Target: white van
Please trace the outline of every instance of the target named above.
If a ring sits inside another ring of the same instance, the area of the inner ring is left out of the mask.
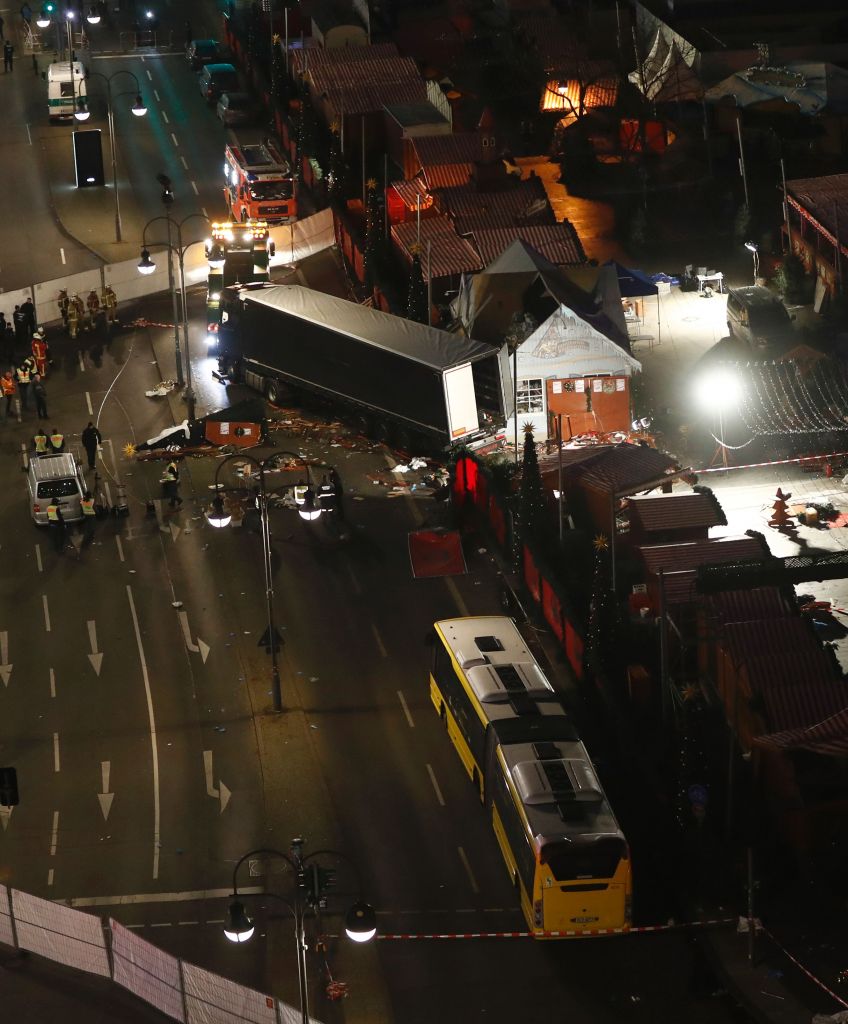
[[[69,452],[31,457],[27,478],[31,515],[36,525],[48,525],[47,507],[52,499],[56,499],[61,507],[64,520],[69,523],[81,520],[83,516],[81,500],[87,490],[82,468],[74,455]]]
[[[81,61],[68,62],[52,62],[47,71],[48,97],[48,108],[50,123],[56,123],[60,120],[74,117],[80,98],[85,99],[87,95],[86,82],[87,70]]]

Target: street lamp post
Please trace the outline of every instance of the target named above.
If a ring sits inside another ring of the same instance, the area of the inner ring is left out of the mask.
[[[319,850],[307,855],[303,854],[304,840],[296,837],[291,844],[290,855],[272,848],[262,848],[250,851],[237,860],[233,873],[233,893],[224,928],[224,934],[231,942],[240,943],[248,941],[256,930],[253,922],[240,899],[237,884],[238,870],[248,858],[260,855],[268,855],[280,858],[287,864],[297,882],[293,902],[275,893],[266,892],[261,896],[271,896],[284,904],[294,918],[301,1017],[302,1024],[310,1024],[308,998],[305,921],[309,911],[318,916],[321,908],[325,905],[326,893],[333,883],[335,871],[319,866],[317,858],[328,855],[346,862],[355,868],[352,861],[339,851],[329,849]],[[369,942],[377,934],[375,910],[360,895],[345,914],[345,931],[348,938],[359,943]]]
[[[178,222],[167,213],[147,222],[143,230],[142,250],[138,269],[141,274],[152,274],[155,269],[155,262],[151,259],[147,239],[148,228],[159,220],[167,223],[167,242],[150,242],[154,245],[165,245],[168,251],[169,287],[172,295],[174,323],[175,356],[178,387],[185,388],[184,395],[187,405],[189,422],[195,419],[195,396],[192,385],[187,314],[184,261],[185,253],[192,243],[182,244],[182,228],[185,223],[194,218],[200,218],[208,224],[208,218],[201,213],[189,214]],[[185,348],[185,377],[183,373],[183,363],[179,337],[180,321],[177,308],[177,300],[173,269],[173,254],[177,255],[180,280],[180,291],[182,306],[182,325]],[[163,201],[167,209],[173,199],[169,180],[161,174],[160,180],[163,184]],[[172,242],[172,230],[176,231],[176,243]]]
[[[106,75],[99,72],[88,72],[88,78],[96,77],[102,79],[106,83],[107,95],[107,121],[109,133],[110,149],[115,207],[115,224],[116,242],[122,242],[122,227],[118,181],[113,107],[111,87],[111,80],[121,74],[130,75],[135,84],[135,101],[131,109],[133,114],[138,117],[146,116],[147,110],[142,101],[140,85],[135,74],[128,70],[121,69],[110,75]],[[87,97],[79,99],[75,113],[75,118],[80,121],[84,121],[89,118],[90,112],[88,108]],[[134,95],[131,93],[124,93],[118,95]]]
[[[754,241],[747,241],[745,244],[745,248],[752,254],[753,264],[753,284],[756,285],[759,275],[759,247]]]
[[[270,522],[268,512],[269,493],[267,487],[266,472],[275,468],[281,457],[300,463],[305,468],[306,483],[286,484],[284,489],[293,489],[295,503],[301,517],[307,521],[313,521],[321,515],[322,509],[312,489],[309,464],[300,456],[288,451],[276,450],[261,460],[245,453],[232,454],[220,461],[216,469],[213,488],[215,495],[212,510],[205,516],[212,526],[223,527],[229,525],[232,517],[225,512],[221,492],[225,490],[244,490],[244,488],[223,488],[219,482],[221,469],[234,459],[248,462],[257,470],[259,483],[257,501],[260,514],[265,583],[268,646],[270,651],[272,671],[272,694],[274,711],[283,712],[282,692],[277,652],[279,643],[274,616],[274,590]]]

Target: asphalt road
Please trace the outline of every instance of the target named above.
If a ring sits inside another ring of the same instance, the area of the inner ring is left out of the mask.
[[[260,536],[248,523],[239,531],[211,529],[201,517],[217,465],[213,458],[185,462],[180,513],[147,517],[144,503],[157,495],[161,465],[124,457],[123,448],[155,434],[173,419],[167,402],[142,396],[162,378],[171,343],[166,327],[120,331],[110,342],[53,340],[56,365],[48,383],[52,424],[72,435],[94,418],[107,440],[102,482],[114,498],[119,477],[127,487],[131,515],[98,523],[96,542],[78,558],[53,552],[48,534],[29,523],[18,450],[35,428],[34,416],[0,426],[0,462],[9,485],[0,496],[1,609],[12,675],[0,694],[0,760],[18,768],[22,800],[0,830],[0,875],[5,883],[116,918],[177,955],[297,1004],[291,929],[274,902],[259,900],[256,943],[235,949],[220,937],[233,864],[247,850],[268,845],[286,852],[291,839],[302,834],[309,850],[340,848],[359,870],[339,860],[339,890],[321,927],[331,937],[341,929],[338,911],[359,892],[377,906],[382,933],[454,933],[522,929],[522,916],[485,817],[428,700],[426,634],[436,617],[497,611],[494,563],[479,542],[469,546],[467,576],[415,581],[410,574],[406,534],[438,513],[429,499],[395,498],[371,479],[387,467],[383,450],[339,441],[339,430],[276,432],[275,445],[336,465],[346,485],[350,537],[343,542],[321,522],[315,531],[286,509],[273,512],[277,618],[285,643],[281,659],[285,716],[270,716],[268,658],[257,644],[264,625]],[[692,996],[693,946],[685,932],[561,943],[514,940],[384,940],[368,955],[330,938],[327,957],[331,972],[352,985],[349,999],[335,1004],[324,996],[324,959],[311,952],[312,1014],[328,1022],[363,1019],[366,1005],[383,1000],[371,1020],[548,1020],[551,1010],[606,1021],[688,1018],[697,1023],[734,1020],[724,1001]],[[287,872],[257,858],[239,874],[239,885],[292,895]],[[152,321],[166,320],[164,301],[143,308]],[[200,359],[194,367],[202,387],[208,370]]]

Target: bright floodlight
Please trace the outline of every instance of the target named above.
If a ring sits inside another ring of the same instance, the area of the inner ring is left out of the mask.
[[[225,512],[223,499],[218,495],[213,499],[212,508],[205,514],[208,523],[217,528],[223,528],[229,525],[231,521],[231,515]]]
[[[252,936],[255,930],[254,922],[247,914],[241,901],[235,900],[230,904],[224,927],[225,937],[232,942],[241,943],[248,941]]]
[[[66,11],[66,19],[69,21],[73,21],[76,16],[74,11],[70,9]]]
[[[376,934],[376,915],[373,907],[363,901],[359,901],[352,906],[345,919],[345,930],[348,937],[355,942],[364,943],[373,939]]]
[[[741,383],[737,375],[729,369],[719,368],[708,372],[696,380],[695,387],[695,395],[699,405],[706,410],[713,410],[725,409],[737,403],[742,393]]]
[[[143,103],[141,95],[139,93],[131,109],[133,114],[138,117],[146,115],[148,109]]]
[[[155,263],[151,260],[149,250],[142,248],[141,257],[138,267],[139,272],[145,275],[152,274],[155,270]]]
[[[758,252],[758,246],[755,242],[751,241],[746,241],[744,244],[746,249],[751,252],[754,253]]]

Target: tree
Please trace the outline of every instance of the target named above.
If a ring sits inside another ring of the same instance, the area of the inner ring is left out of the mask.
[[[272,52],[272,101],[281,111],[286,111],[290,98],[290,83],[286,69],[283,51],[279,35],[273,35]]]
[[[346,194],[347,167],[341,148],[340,131],[338,123],[334,122],[330,127],[330,141],[328,179],[329,196],[331,203],[337,206],[343,206]]]
[[[774,279],[776,287],[782,294],[786,302],[790,304],[801,304],[809,301],[810,297],[812,278],[807,273],[803,262],[795,253],[788,253],[776,269]]]
[[[705,812],[710,781],[710,769],[706,743],[706,725],[705,704],[700,690],[695,684],[689,684],[680,691],[681,705],[678,716],[678,746],[676,770],[677,778],[675,801],[675,815],[678,826],[683,830],[698,824]]]
[[[429,321],[427,305],[427,288],[423,278],[420,251],[416,249],[413,255],[409,279],[406,318],[419,323],[425,324]]]
[[[315,119],[305,78],[301,78],[299,89],[299,104],[296,139],[296,161],[295,174],[299,181],[302,175],[303,160],[314,155],[315,133]]]
[[[538,463],[532,425],[526,424],[524,428],[524,444],[516,530],[524,538],[541,538],[546,531],[547,523],[544,490]]]
[[[382,219],[376,180],[372,178],[367,180],[366,222],[365,245],[363,256],[366,283],[373,287],[376,283],[376,268],[379,246],[382,235]]]
[[[593,541],[594,555],[594,565],[592,591],[590,596],[589,617],[587,628],[587,645],[589,663],[598,674],[605,674],[614,665],[618,655],[616,602],[611,580],[611,557],[609,541],[605,535],[598,534]]]

